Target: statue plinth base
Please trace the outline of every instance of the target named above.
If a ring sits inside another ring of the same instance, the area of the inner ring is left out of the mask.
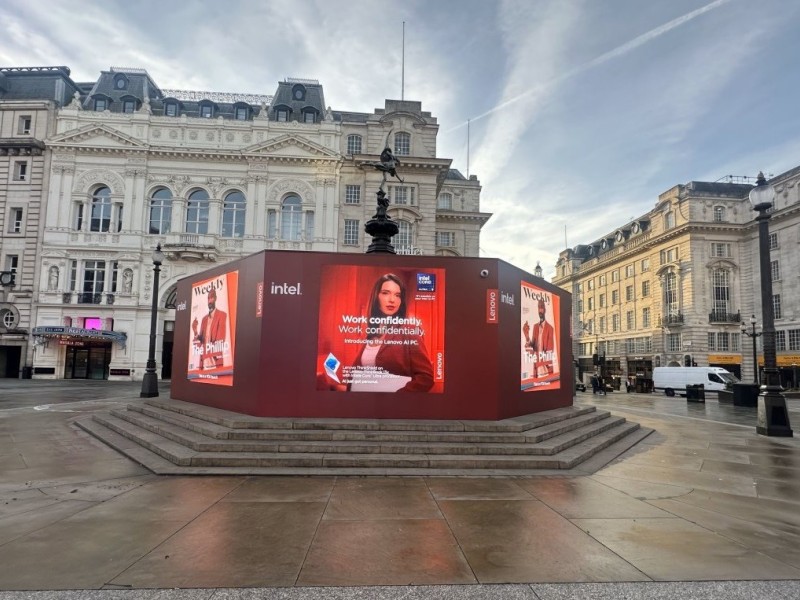
[[[391,238],[399,232],[399,226],[385,213],[388,206],[388,200],[384,191],[380,189],[377,193],[378,206],[376,214],[365,225],[365,232],[371,236],[373,240],[365,253],[379,253],[396,254],[395,250],[391,242]]]

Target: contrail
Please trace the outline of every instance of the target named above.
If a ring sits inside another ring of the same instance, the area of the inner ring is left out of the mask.
[[[537,85],[525,92],[507,100],[479,115],[471,118],[473,122],[488,116],[505,107],[539,91],[573,77],[594,67],[625,54],[638,47],[690,21],[695,18],[730,2],[732,0],[716,0],[704,6],[672,20],[665,24],[655,28],[569,71],[544,83]],[[461,123],[443,133],[448,133],[464,127],[467,123]]]

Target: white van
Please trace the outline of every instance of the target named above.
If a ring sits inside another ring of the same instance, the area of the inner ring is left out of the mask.
[[[682,396],[686,396],[686,385],[692,385],[703,384],[706,391],[718,391],[726,389],[727,384],[738,383],[738,379],[725,369],[718,367],[655,367],[653,371],[653,385],[654,391],[663,390],[667,396],[674,396],[677,392]]]

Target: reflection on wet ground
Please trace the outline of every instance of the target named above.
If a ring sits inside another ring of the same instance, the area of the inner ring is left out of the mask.
[[[263,477],[156,477],[73,426],[72,420],[113,403],[138,401],[138,388],[130,383],[108,387],[62,382],[24,388],[0,383],[0,590],[368,585],[800,579],[800,443],[795,439],[762,437],[755,434],[755,410],[718,404],[714,398],[698,405],[678,398],[613,393],[601,398],[579,393],[578,402],[592,403],[656,429],[655,433],[593,475],[501,478]],[[797,400],[788,402],[795,428],[800,421]]]

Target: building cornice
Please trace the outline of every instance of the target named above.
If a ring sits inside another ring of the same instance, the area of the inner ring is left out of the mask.
[[[470,222],[479,222],[484,225],[491,217],[493,213],[467,212],[462,212],[455,211],[451,212],[436,212],[436,221],[455,222],[463,221]]]

